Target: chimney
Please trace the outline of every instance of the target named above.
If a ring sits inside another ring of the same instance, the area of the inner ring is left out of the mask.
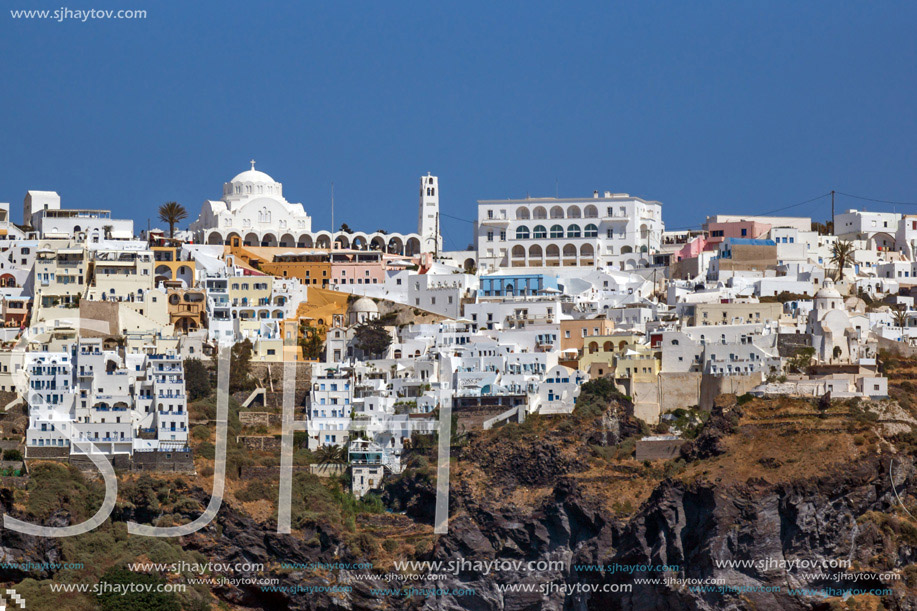
[[[593,198],[597,199],[599,197],[598,192],[599,191],[595,190],[594,189]]]
[[[609,191],[605,191],[604,196],[606,199],[612,197],[612,193]]]

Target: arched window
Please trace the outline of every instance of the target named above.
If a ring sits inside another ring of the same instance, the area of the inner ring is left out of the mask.
[[[535,239],[539,239],[547,237],[547,232],[545,227],[541,225],[536,225],[533,231],[533,236]]]
[[[512,254],[513,258],[521,259],[525,259],[525,248],[520,245],[515,245],[512,250]]]
[[[563,256],[566,258],[576,258],[577,254],[577,251],[575,246],[571,244],[566,244],[563,249]]]
[[[593,224],[589,224],[585,226],[584,233],[584,237],[588,238],[592,238],[597,237],[598,233],[597,225]]]
[[[581,212],[579,206],[572,206],[567,209],[567,218],[581,218]]]
[[[543,207],[539,206],[534,209],[533,214],[533,219],[547,219],[547,210]]]
[[[523,207],[519,207],[516,211],[516,220],[526,220],[530,219],[530,214],[528,208]]]
[[[573,224],[568,227],[567,233],[567,237],[572,238],[577,238],[581,237],[581,231],[580,226],[576,224]]]
[[[564,238],[564,231],[562,226],[558,225],[554,225],[551,227],[550,238]]]
[[[550,211],[550,219],[560,219],[564,218],[564,213],[563,209],[559,206],[553,206]]]
[[[586,218],[598,218],[598,210],[596,206],[592,205],[589,205],[585,207],[584,216]]]
[[[521,226],[516,229],[516,239],[519,240],[530,239],[530,232],[527,226]]]

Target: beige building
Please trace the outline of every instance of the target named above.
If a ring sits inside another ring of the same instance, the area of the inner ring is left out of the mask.
[[[702,303],[685,305],[684,320],[686,326],[698,326],[767,323],[768,322],[779,322],[784,306],[780,303]]]

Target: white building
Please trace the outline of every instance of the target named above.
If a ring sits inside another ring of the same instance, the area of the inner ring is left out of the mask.
[[[894,248],[895,236],[902,215],[897,213],[879,212],[872,212],[850,209],[846,213],[834,214],[834,235],[847,240],[860,239],[873,241],[878,246],[890,248]]]
[[[348,442],[350,435],[353,392],[350,373],[336,366],[313,365],[312,386],[309,398],[308,448],[314,450],[325,445],[342,446]]]
[[[102,240],[133,240],[133,219],[112,219],[110,210],[70,209],[62,209],[60,197],[56,192],[29,190],[24,198],[23,211],[23,224],[31,226],[42,237],[48,239],[58,238],[69,239],[84,234],[88,241],[95,242]]]
[[[110,456],[150,450],[174,451],[187,448],[188,420],[182,361],[177,354],[128,354],[122,358],[117,350],[103,348],[102,339],[84,339],[72,345],[72,352],[51,353],[45,352],[26,353],[26,385],[23,393],[29,406],[29,427],[27,431],[27,448],[66,447],[66,455],[86,453],[87,449],[74,446],[73,441],[91,441],[96,451]]]
[[[267,174],[255,169],[255,163],[252,159],[250,169],[240,173],[224,184],[222,200],[204,202],[200,214],[189,227],[196,241],[208,244],[232,244],[234,239],[239,245],[267,247],[331,248],[333,238],[335,247],[348,249],[373,250],[408,256],[421,254],[421,236],[417,234],[384,233],[380,232],[366,233],[357,231],[352,233],[321,231],[313,232],[311,219],[301,203],[291,203],[284,199],[282,185]]]
[[[543,268],[574,267],[630,269],[650,264],[651,256],[660,248],[663,229],[661,203],[609,192],[600,197],[597,190],[591,199],[530,198],[517,200],[482,200],[478,202],[478,218],[476,234],[477,263],[480,270],[494,270],[502,268]]]
[[[408,304],[427,311],[437,313],[455,319],[460,318],[462,299],[473,298],[477,291],[479,282],[479,276],[467,274],[428,274],[411,275],[408,279]]]

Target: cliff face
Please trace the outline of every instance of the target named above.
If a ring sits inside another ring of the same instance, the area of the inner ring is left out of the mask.
[[[417,450],[404,474],[387,484],[382,499],[392,513],[359,514],[355,528],[317,515],[293,535],[277,535],[274,520],[254,521],[237,503],[225,502],[216,519],[202,531],[170,543],[180,553],[223,564],[263,563],[264,571],[235,574],[237,578],[277,580],[273,588],[241,583],[214,584],[204,593],[237,609],[316,610],[320,609],[565,610],[648,610],[917,609],[917,486],[917,437],[904,424],[910,409],[868,404],[745,400],[723,397],[698,433],[674,460],[639,463],[632,458],[633,440],[644,433],[623,398],[608,398],[567,419],[541,419],[463,438],[453,449],[448,535],[430,536],[435,498],[435,449]],[[154,487],[161,504],[143,486],[127,487],[105,535],[124,546],[123,521],[148,518],[168,504],[174,520],[188,522],[203,509],[210,495],[198,487],[182,488]],[[0,529],[1,559],[37,562],[74,560],[68,543],[30,538]],[[397,560],[438,561],[440,568],[414,570],[439,577],[411,582],[384,581]],[[315,570],[300,567],[310,563],[355,563],[373,561],[373,570]],[[389,590],[408,586],[439,589],[437,596],[400,597]],[[0,497],[4,512],[26,517],[9,490]],[[73,521],[65,510],[56,508],[44,521],[59,526]],[[840,591],[852,587],[876,592],[845,598]],[[3,576],[10,583],[28,576],[5,568]],[[345,584],[351,591],[332,590]]]
[[[789,594],[789,588],[821,590],[850,587],[830,569],[787,570],[776,565],[796,559],[827,566],[845,560],[863,568],[856,588],[885,588],[880,580],[865,575],[914,563],[917,540],[903,541],[869,519],[870,511],[888,516],[898,504],[889,474],[890,457],[875,456],[811,481],[778,485],[755,479],[741,485],[719,486],[714,483],[685,484],[674,480],[664,481],[630,520],[611,520],[570,481],[558,483],[551,498],[534,512],[464,501],[462,515],[451,522],[449,535],[439,541],[433,557],[444,562],[460,557],[484,560],[562,561],[566,569],[533,573],[512,571],[489,575],[468,571],[438,583],[437,587],[474,588],[478,596],[428,601],[428,608],[449,609],[758,609],[810,609],[824,603],[824,597]],[[699,580],[716,578],[742,592],[693,592],[681,586],[663,584],[659,572],[633,573],[576,569],[576,565],[678,565],[678,577]],[[895,483],[899,496],[913,488],[914,459],[895,460]],[[554,593],[500,593],[497,585],[555,583]],[[914,596],[903,589],[882,599],[886,609],[917,609]],[[562,585],[598,589],[611,584],[631,586],[628,592],[563,593]],[[752,566],[731,569],[721,566],[727,561],[752,562]],[[659,584],[640,583],[657,577]]]

